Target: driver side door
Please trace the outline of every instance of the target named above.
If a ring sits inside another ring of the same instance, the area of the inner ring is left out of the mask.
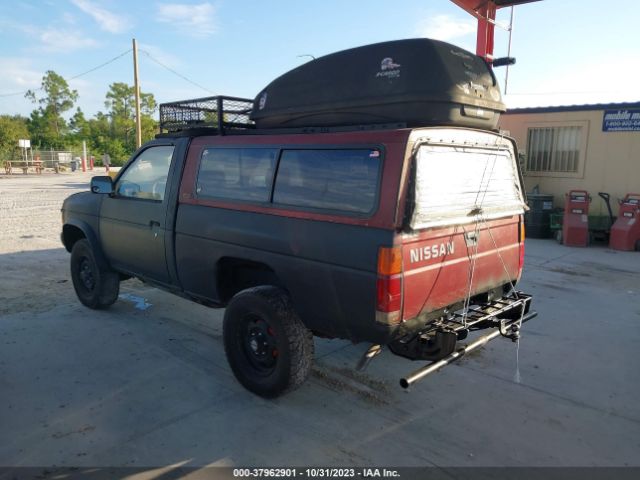
[[[136,157],[117,178],[113,194],[103,199],[100,218],[100,237],[105,254],[115,268],[122,270],[166,284],[171,283],[167,267],[166,244],[166,237],[172,233],[166,223],[168,200],[168,180],[173,159],[174,145],[152,145],[138,153]]]

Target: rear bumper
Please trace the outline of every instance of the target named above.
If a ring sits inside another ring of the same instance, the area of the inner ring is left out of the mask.
[[[418,328],[413,329],[397,337],[388,343],[390,350],[397,355],[413,360],[426,360],[437,361],[455,352],[457,341],[465,339],[471,332],[488,329],[497,329],[498,334],[514,339],[519,333],[519,327],[526,316],[528,320],[535,317],[535,314],[530,315],[532,296],[516,291],[499,299],[470,305],[467,309],[460,309],[452,313],[448,313]]]
[[[520,332],[522,325],[537,316],[537,312],[531,310],[532,296],[518,291],[512,291],[510,294],[499,299],[470,305],[466,308],[442,316],[419,329],[411,332],[388,343],[389,348],[395,354],[413,360],[424,360],[432,361],[400,379],[400,385],[404,388],[408,388],[413,384],[452,363],[500,336],[516,341],[520,338]],[[458,345],[458,340],[464,340],[471,332],[485,331],[482,335],[463,345]]]
[[[476,349],[485,345],[490,341],[500,336],[505,336],[510,337],[510,332],[519,334],[520,325],[537,316],[537,312],[531,311],[523,315],[521,319],[504,321],[495,326],[492,332],[482,336],[464,346],[462,346],[440,360],[433,362],[400,379],[400,385],[404,388],[408,388],[413,384],[429,375],[438,371]],[[517,330],[513,330],[517,327]]]

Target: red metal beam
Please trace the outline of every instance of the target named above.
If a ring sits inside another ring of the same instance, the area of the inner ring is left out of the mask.
[[[496,11],[501,8],[527,3],[530,3],[541,0],[450,0],[454,3],[476,18],[478,19],[477,33],[476,54],[483,57],[489,62],[493,61],[494,39],[494,34]]]
[[[488,1],[478,9],[479,15],[477,29],[476,54],[483,57],[490,62],[493,60],[494,43],[494,34],[496,13],[497,7],[493,2]]]

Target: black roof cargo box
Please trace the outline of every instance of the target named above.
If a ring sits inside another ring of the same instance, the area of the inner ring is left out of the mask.
[[[498,84],[490,67],[481,57],[455,46],[441,41],[426,39],[410,39],[368,45],[331,54],[311,61],[284,74],[269,84],[255,99],[251,116],[258,128],[355,125],[400,122],[408,126],[453,125],[495,130],[500,112],[505,112]]]

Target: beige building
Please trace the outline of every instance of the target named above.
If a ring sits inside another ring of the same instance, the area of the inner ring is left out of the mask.
[[[590,215],[607,215],[606,207],[597,192],[608,192],[611,196],[611,204],[614,216],[618,213],[618,199],[631,192],[640,193],[640,102],[636,103],[583,105],[518,109],[511,110],[501,116],[499,128],[516,139],[519,148],[525,183],[528,193],[537,185],[540,193],[554,195],[554,206],[563,207],[565,193],[572,189],[587,190],[592,198]]]

